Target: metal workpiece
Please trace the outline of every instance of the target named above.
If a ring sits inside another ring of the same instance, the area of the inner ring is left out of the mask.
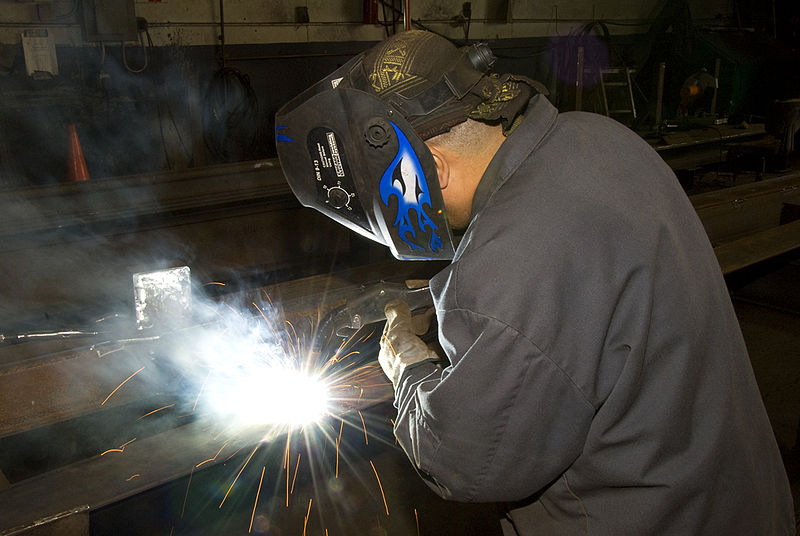
[[[787,208],[800,204],[800,173],[791,173],[786,175],[750,184],[741,185],[690,197],[691,201],[713,246],[722,272],[726,275],[793,251],[800,248],[800,225],[795,214]]]
[[[5,530],[0,529],[0,536],[45,536],[55,534],[59,536],[88,536],[90,533],[89,505],[85,505],[39,519],[32,522]]]
[[[89,458],[16,483],[0,491],[0,534],[13,527],[28,526],[36,521],[82,505],[88,505],[92,511],[141,493],[163,484],[225,462],[238,454],[250,452],[257,448],[281,452],[287,446],[287,432],[285,427],[256,426],[230,431],[228,424],[211,418],[199,418],[193,422],[147,437],[131,437],[126,444],[108,445],[108,449]],[[338,418],[348,420],[351,427],[360,422],[357,412],[377,403],[391,399],[392,393],[391,387],[380,379],[380,369],[374,366],[371,380],[364,382],[364,390],[353,397],[354,402]],[[231,480],[236,474],[236,469],[232,469]]]
[[[192,316],[191,285],[190,269],[187,265],[174,268],[133,274],[134,307],[137,325],[139,329],[155,328],[160,329],[167,327],[178,327],[190,324]]]
[[[192,321],[187,325],[158,325],[138,330],[133,316],[111,315],[97,323],[103,332],[93,338],[32,339],[20,344],[0,345],[0,425],[0,467],[11,484],[0,489],[0,534],[87,505],[91,512],[182,477],[190,476],[255,448],[285,449],[288,425],[239,424],[238,419],[271,411],[294,411],[305,402],[302,394],[289,391],[271,409],[262,398],[281,385],[270,387],[269,360],[251,353],[254,345],[265,345],[265,351],[276,351],[299,372],[323,378],[335,405],[329,408],[323,422],[334,421],[334,437],[342,421],[358,430],[369,427],[368,408],[391,400],[394,392],[375,361],[379,336],[366,329],[343,345],[335,338],[318,351],[312,351],[310,342],[323,316],[362,292],[363,282],[374,279],[376,274],[397,272],[407,279],[428,275],[420,264],[389,261],[328,275],[313,276],[224,296],[216,300],[192,298]],[[220,393],[226,398],[252,397],[221,413],[215,404],[215,375],[236,375],[243,380],[241,392]],[[258,329],[254,336],[248,332],[223,356],[214,345],[254,326]],[[21,467],[31,452],[45,463],[40,467]],[[184,287],[182,277],[177,277],[177,295]]]

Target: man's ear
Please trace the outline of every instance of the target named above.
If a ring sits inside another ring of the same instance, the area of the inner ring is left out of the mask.
[[[450,173],[451,169],[449,161],[445,152],[435,145],[427,145],[434,159],[440,187],[442,190],[446,189],[450,182]]]

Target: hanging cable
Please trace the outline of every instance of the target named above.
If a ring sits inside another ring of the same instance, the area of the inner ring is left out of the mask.
[[[204,100],[203,119],[203,136],[206,145],[211,154],[221,161],[235,161],[255,157],[259,119],[257,96],[251,85],[249,78],[238,70],[231,67],[224,67],[215,72],[210,82]]]
[[[137,31],[139,46],[143,53],[144,58],[141,67],[133,68],[129,65],[126,53],[126,44],[123,40],[121,47],[121,53],[123,64],[128,71],[134,73],[141,73],[149,66],[149,56],[148,49],[153,47],[153,43],[149,31],[146,19],[137,16]],[[147,42],[145,45],[143,34]]]

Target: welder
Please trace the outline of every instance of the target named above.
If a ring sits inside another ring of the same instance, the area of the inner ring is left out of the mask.
[[[547,100],[545,87],[527,77],[492,73],[493,55],[485,44],[458,47],[431,32],[409,31],[394,36],[358,56],[286,105],[276,116],[278,152],[287,177],[299,199],[354,230],[386,245],[399,259],[449,259],[452,263],[430,280],[443,359],[413,333],[410,310],[401,301],[388,304],[379,361],[395,389],[395,436],[426,483],[446,500],[500,503],[504,512],[500,519],[505,535],[733,535],[794,535],[792,498],[780,454],[765,411],[723,277],[703,227],[671,170],[637,134],[604,116],[580,112],[559,113]]]

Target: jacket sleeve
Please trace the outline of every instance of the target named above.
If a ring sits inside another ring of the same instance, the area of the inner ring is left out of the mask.
[[[521,500],[535,494],[563,473],[581,452],[595,410],[572,381],[534,343],[506,324],[471,311],[455,310],[440,315],[441,338],[451,365],[443,369],[431,364],[424,364],[409,369],[398,384],[395,399],[398,415],[394,431],[399,443],[432,489],[446,499],[474,502],[493,502]]]

